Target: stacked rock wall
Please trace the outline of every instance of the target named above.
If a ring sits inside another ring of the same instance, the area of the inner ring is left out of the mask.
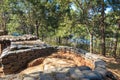
[[[6,51],[2,53],[1,58],[1,62],[3,69],[4,73],[7,74],[11,74],[17,72],[22,69],[24,69],[27,65],[28,62],[35,59],[39,57],[47,56],[55,52],[56,51],[55,48],[51,47],[37,47],[35,48],[26,49],[22,50],[8,51],[9,52]]]
[[[47,56],[55,52],[60,52],[65,53],[67,52],[71,54],[76,54],[77,58],[76,58],[73,56],[69,57],[71,58],[78,64],[80,64],[77,66],[88,66],[94,70],[96,72],[100,73],[103,77],[106,76],[107,71],[106,69],[106,65],[104,61],[100,59],[99,60],[99,56],[92,54],[84,52],[78,49],[76,49],[69,47],[47,47],[43,46],[45,47],[34,47],[26,49],[22,49],[21,51],[21,49],[15,50],[13,49],[12,51],[12,49],[7,51],[7,50],[2,53],[1,58],[1,62],[3,69],[4,73],[6,74],[10,74],[15,73],[20,70],[25,68],[30,61],[40,57]]]
[[[77,58],[75,56],[71,58],[80,66],[88,66],[93,70],[91,71],[97,75],[100,74],[100,76],[103,78],[98,80],[109,80],[107,78],[108,76],[113,78],[113,80],[116,80],[113,75],[112,73],[111,75],[111,71],[110,73],[106,68],[106,63],[101,59],[99,55],[88,53],[84,51],[77,49],[76,49],[69,47],[60,47],[57,49],[63,53],[66,53],[67,52],[71,54],[72,52],[72,54],[76,54]],[[93,80],[97,80],[99,79],[95,79]]]
[[[4,41],[0,41],[0,56],[2,52],[5,48],[6,48],[11,45],[11,42],[8,40]]]
[[[99,55],[88,53],[83,51],[79,49],[75,49],[71,47],[70,47],[60,46],[62,47],[58,47],[58,51],[64,53],[68,52],[69,53],[76,54],[77,57],[73,56],[75,57],[71,57],[77,64],[81,64],[78,66],[88,66],[93,69],[99,66],[99,67],[106,68],[106,63],[101,59]]]

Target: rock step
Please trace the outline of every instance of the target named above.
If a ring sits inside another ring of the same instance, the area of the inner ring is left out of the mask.
[[[58,69],[61,71],[57,71],[46,73],[46,71],[44,72],[40,72],[32,73],[28,75],[24,75],[23,78],[23,80],[103,80],[103,79],[100,73],[98,72],[97,72],[90,70],[86,69],[89,67],[86,68],[86,66],[84,66],[84,70],[80,70],[81,67],[83,68],[83,66],[80,67],[69,67]]]

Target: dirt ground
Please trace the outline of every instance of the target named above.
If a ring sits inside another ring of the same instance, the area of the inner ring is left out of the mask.
[[[108,65],[106,65],[108,70],[110,71],[118,77],[119,79],[120,80],[120,59],[116,59],[111,57],[103,57],[103,59],[106,63]]]

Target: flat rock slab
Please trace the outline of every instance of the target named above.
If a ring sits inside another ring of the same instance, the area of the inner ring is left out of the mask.
[[[44,71],[46,71],[46,70],[50,72],[50,68],[52,71],[54,69],[68,67],[73,67],[77,65],[73,62],[73,61],[65,59],[55,58],[46,58],[43,63],[44,67]]]
[[[98,70],[98,72],[96,71],[92,71],[92,69],[90,67],[86,66],[74,66],[76,65],[72,60],[57,58],[51,58],[49,57],[45,59],[41,65],[43,65],[43,70],[39,71],[29,74],[25,74],[25,77],[24,75],[23,80],[102,80],[102,79],[101,72],[100,74]],[[37,68],[38,70],[41,69],[40,66]],[[36,65],[35,68],[37,67]],[[29,69],[28,70],[29,72]]]

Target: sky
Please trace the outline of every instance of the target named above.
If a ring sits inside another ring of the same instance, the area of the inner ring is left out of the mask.
[[[105,13],[107,13],[111,11],[112,10],[111,7],[107,7],[109,8],[106,8]],[[74,4],[72,4],[71,7],[73,10],[77,10]]]
[[[111,8],[106,8],[105,13],[107,13],[111,11]]]

